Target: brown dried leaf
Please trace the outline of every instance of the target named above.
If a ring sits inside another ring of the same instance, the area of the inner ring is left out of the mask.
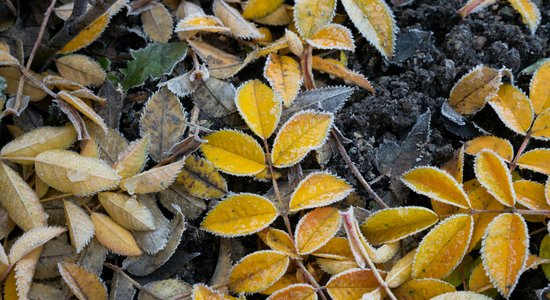
[[[150,141],[149,137],[147,135],[143,138],[135,141],[131,143],[125,151],[121,153],[117,162],[112,166],[122,178],[127,178],[135,175],[139,173],[143,168],[147,160]]]
[[[60,91],[57,95],[59,99],[61,99],[73,107],[88,118],[95,123],[106,132],[107,131],[107,127],[103,119],[89,106],[85,102],[79,98],[72,95],[64,91]]]
[[[501,84],[502,72],[492,68],[481,65],[479,65],[461,78],[455,85],[451,91],[449,98],[449,103],[452,108],[459,113],[465,115],[470,115],[474,114],[483,108],[489,99],[496,95]]]
[[[97,276],[80,266],[72,263],[59,263],[58,268],[65,282],[77,298],[81,300],[96,299],[107,299],[107,289]]]
[[[226,181],[210,162],[204,159],[194,155],[190,155],[185,161],[183,168],[177,178],[177,181],[182,184],[185,190],[191,194],[200,198],[205,199],[220,198],[224,196],[228,190]]]
[[[220,19],[226,27],[230,28],[232,34],[239,38],[243,38],[246,39],[250,38],[254,39],[263,37],[262,35],[258,30],[254,24],[247,21],[244,18],[237,10],[224,1],[220,0],[214,0],[212,9],[216,17]]]
[[[95,228],[95,235],[97,240],[108,249],[117,254],[131,256],[138,256],[143,254],[139,248],[135,240],[130,232],[119,225],[109,217],[103,214],[93,212],[91,218]]]
[[[336,61],[329,59],[322,58],[318,56],[313,56],[312,61],[312,67],[316,70],[334,76],[338,77],[344,80],[347,84],[348,82],[353,83],[373,93],[375,92],[373,87],[366,77],[359,73],[355,71],[348,69],[340,63]]]
[[[142,194],[158,192],[166,189],[172,184],[178,175],[184,164],[184,160],[180,160],[171,164],[159,167],[156,167],[128,178],[122,180],[119,186],[125,191],[131,194]]]
[[[78,54],[72,54],[58,58],[55,62],[59,73],[64,77],[85,86],[98,86],[104,82],[106,78],[106,74],[101,65],[87,56]]]
[[[164,43],[168,42],[171,37],[173,30],[173,23],[172,16],[163,4],[156,2],[152,7],[145,11],[141,13],[141,18],[143,25],[144,32],[154,41],[157,42]]]
[[[163,215],[158,206],[154,195],[152,194],[138,196],[138,200],[151,211],[155,228],[155,230],[143,231],[134,231],[132,232],[137,243],[142,250],[148,254],[152,255],[157,253],[161,250],[164,249],[168,241],[170,232],[169,225],[169,220]]]
[[[124,194],[120,194],[111,192],[103,192],[98,194],[99,201],[111,217],[120,225],[129,230],[136,230],[140,231],[149,230],[154,230],[154,220],[152,215],[148,208],[138,201],[135,197],[131,197]]]
[[[52,226],[54,227],[42,227],[34,228],[28,231],[23,235],[19,238],[16,241],[10,249],[9,258],[11,264],[14,264],[22,258],[37,248],[42,246],[50,240],[56,237],[67,230],[63,227]]]

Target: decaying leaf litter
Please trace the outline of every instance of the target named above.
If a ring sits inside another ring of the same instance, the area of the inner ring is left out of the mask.
[[[413,2],[407,1],[249,1],[245,3],[218,1],[110,1],[92,3],[56,1],[33,5],[7,2],[3,30],[0,74],[5,80],[2,117],[1,158],[4,251],[2,257],[5,298],[69,297],[101,299],[160,298],[228,299],[233,296],[283,299],[381,299],[465,299],[493,297],[534,298],[545,295],[548,242],[544,215],[550,215],[547,146],[548,50],[548,4],[526,1]],[[30,25],[32,34],[21,34]]]

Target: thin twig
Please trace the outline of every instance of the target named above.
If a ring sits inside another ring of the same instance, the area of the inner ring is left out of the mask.
[[[517,167],[517,163],[519,159],[525,150],[529,143],[531,136],[530,130],[529,132],[528,131],[514,158],[510,164],[510,171],[515,171],[513,170]]]
[[[108,268],[116,272],[124,277],[136,288],[141,291],[145,292],[154,298],[155,299],[162,300],[164,299],[160,298],[146,288],[144,287],[132,278],[127,274],[119,267],[110,263],[106,262],[103,265]]]
[[[46,198],[40,199],[40,203],[41,201],[42,203],[54,200],[67,198],[68,197],[74,196],[74,194],[70,193],[64,193],[66,194],[61,194],[53,196]]]

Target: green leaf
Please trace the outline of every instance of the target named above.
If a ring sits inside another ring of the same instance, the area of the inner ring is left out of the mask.
[[[163,75],[171,73],[175,65],[186,56],[188,45],[184,42],[178,42],[174,43],[153,43],[142,49],[136,50],[129,50],[134,60],[129,62],[126,69],[122,70],[125,76],[122,84],[125,90],[142,85],[149,76],[152,79],[156,79]]]

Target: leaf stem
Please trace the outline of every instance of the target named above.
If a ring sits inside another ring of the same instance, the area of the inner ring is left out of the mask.
[[[531,133],[532,132],[528,131],[513,160],[510,164],[510,171],[515,171],[513,170],[517,167],[517,163],[519,159],[525,150],[529,143],[531,137]]]
[[[500,214],[503,213],[515,213],[523,215],[550,215],[550,210],[535,210],[523,209],[509,208],[511,209],[497,210],[483,210],[471,209],[467,212],[470,214],[475,214],[494,213]]]
[[[45,202],[51,201],[53,200],[62,199],[73,196],[73,194],[71,193],[64,193],[66,194],[61,194],[53,196],[46,198],[40,199],[40,202],[44,203]]]
[[[106,261],[103,265],[108,268],[112,270],[126,278],[134,287],[141,291],[144,291],[155,299],[162,300],[162,299],[158,297],[146,288],[145,288],[140,284],[123,271],[120,267],[117,266],[107,262]]]

